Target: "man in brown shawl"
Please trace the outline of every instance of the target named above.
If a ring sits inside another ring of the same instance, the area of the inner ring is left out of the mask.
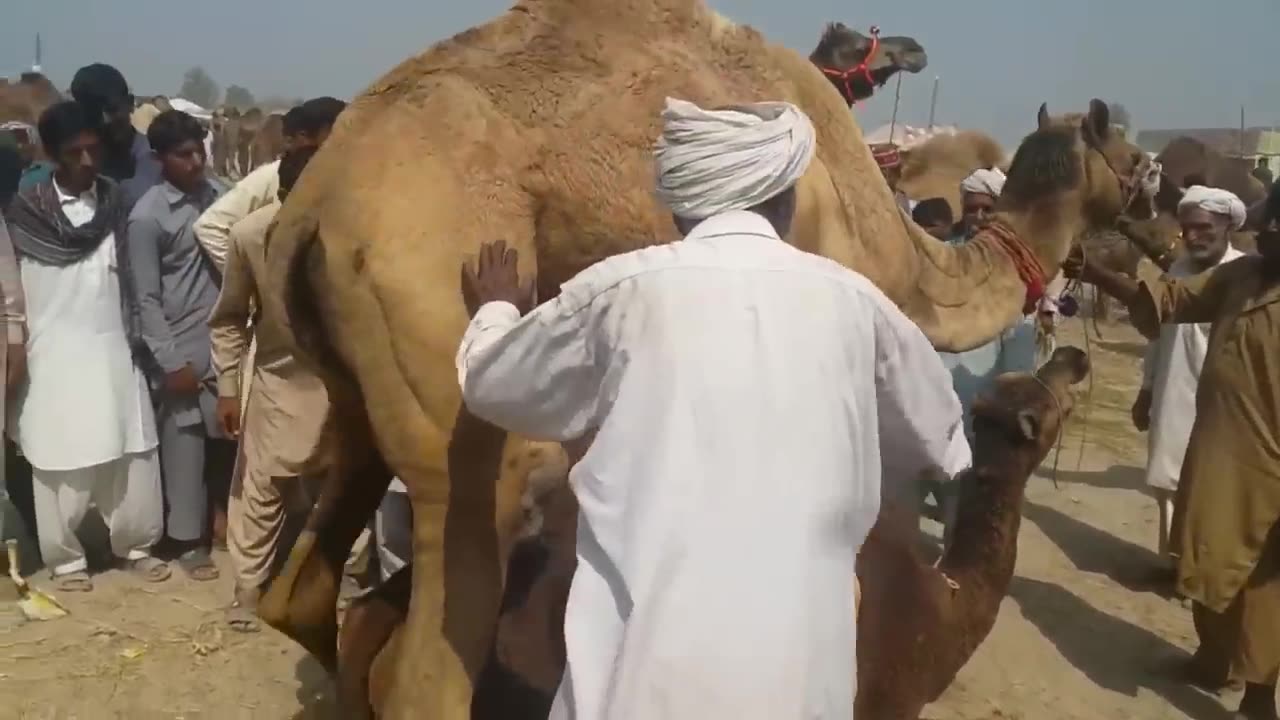
[[[1280,194],[1273,191],[1258,238],[1259,256],[1247,256],[1187,278],[1157,277],[1140,270],[1138,281],[1083,262],[1077,250],[1064,269],[1068,275],[1093,284],[1127,304],[1136,327],[1150,338],[1156,336],[1162,323],[1212,323],[1207,352],[1196,396],[1196,417],[1181,472],[1171,539],[1179,558],[1178,591],[1194,602],[1193,614],[1200,645],[1191,663],[1192,679],[1202,685],[1222,687],[1233,678],[1245,681],[1246,690],[1236,717],[1241,720],[1276,720],[1275,691],[1280,668]]]

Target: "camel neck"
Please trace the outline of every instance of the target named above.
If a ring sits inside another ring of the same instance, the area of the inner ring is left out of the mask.
[[[996,214],[997,219],[1006,223],[1032,251],[1040,262],[1042,268],[1059,268],[1069,253],[1074,238],[1084,230],[1083,209],[1075,196],[1057,196],[1030,202],[1023,207],[998,210]],[[1052,280],[1055,270],[1045,281]]]
[[[962,477],[957,477],[953,482],[964,482],[963,486],[956,489],[960,494],[951,544],[938,563],[938,569],[957,584],[955,604],[964,609],[955,614],[961,621],[985,626],[970,628],[957,636],[978,639],[985,637],[994,621],[1014,571],[1025,480],[1032,470],[1017,454],[1005,452],[982,458],[975,457],[975,466]]]

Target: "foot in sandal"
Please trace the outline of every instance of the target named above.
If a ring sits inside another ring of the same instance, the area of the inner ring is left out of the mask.
[[[226,621],[233,630],[243,633],[257,633],[260,629],[260,625],[256,610],[259,595],[258,591],[236,590],[235,599],[226,611]]]
[[[55,590],[61,592],[89,592],[93,590],[93,584],[89,574],[85,571],[81,570],[54,575],[52,581]]]
[[[182,553],[177,559],[177,563],[188,576],[193,580],[204,582],[212,581],[218,579],[220,575],[219,570],[213,562],[208,551],[202,548],[195,548]]]
[[[148,583],[158,583],[166,580],[173,574],[168,564],[152,556],[130,560],[125,560],[125,566],[128,571]]]

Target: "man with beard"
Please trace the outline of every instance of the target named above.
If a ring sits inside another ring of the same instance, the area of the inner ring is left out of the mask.
[[[1280,613],[1280,193],[1273,192],[1267,204],[1258,241],[1259,257],[1246,256],[1188,278],[1160,277],[1143,267],[1138,280],[1085,263],[1076,249],[1063,268],[1069,276],[1093,284],[1127,304],[1135,326],[1149,337],[1156,337],[1162,324],[1211,323],[1204,362],[1196,394],[1196,415],[1181,471],[1172,530],[1172,550],[1179,555],[1178,591],[1193,601],[1193,617],[1200,644],[1190,666],[1192,682],[1212,687],[1225,686],[1232,678],[1245,681],[1246,689],[1236,717],[1240,720],[1276,720],[1275,686],[1280,670]]]
[[[1149,431],[1146,481],[1157,501],[1159,511],[1158,550],[1163,563],[1156,569],[1156,578],[1163,584],[1171,584],[1177,563],[1170,553],[1169,535],[1178,480],[1195,416],[1195,396],[1208,342],[1207,328],[1198,323],[1162,325],[1159,337],[1151,342],[1146,352],[1142,387],[1132,409],[1133,422],[1139,431]],[[1240,199],[1229,191],[1194,185],[1187,190],[1178,206],[1178,214],[1186,251],[1168,268],[1170,277],[1187,278],[1239,257],[1243,254],[1230,244],[1230,234],[1244,223],[1246,211]]]

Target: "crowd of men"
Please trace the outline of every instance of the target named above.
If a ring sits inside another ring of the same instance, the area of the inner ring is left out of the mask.
[[[797,207],[795,185],[814,156],[815,131],[793,104],[763,103],[713,111],[669,98],[655,155],[658,190],[684,240],[604,260],[570,280],[556,298],[537,306],[512,249],[489,243],[463,274],[463,299],[472,318],[456,356],[465,405],[480,418],[525,435],[565,441],[594,437],[570,478],[580,506],[579,561],[564,622],[568,664],[552,717],[846,717],[853,702],[855,601],[848,580],[852,560],[875,519],[884,477],[953,476],[972,462],[965,408],[1001,373],[1035,367],[1037,326],[1053,325],[1055,293],[989,344],[966,353],[939,355],[913,323],[862,275],[784,243]],[[218,578],[209,550],[222,504],[236,586],[231,622],[249,630],[256,598],[288,543],[288,521],[310,506],[326,401],[322,384],[288,349],[283,311],[263,293],[266,229],[344,107],[331,97],[309,101],[285,114],[286,153],[225,192],[207,176],[203,125],[180,111],[161,112],[142,138],[128,122],[133,97],[116,69],[94,64],[76,73],[69,100],[48,108],[36,128],[49,164],[28,170],[0,225],[0,288],[9,433],[31,466],[37,535],[44,562],[61,591],[92,590],[86,557],[74,532],[92,504],[104,515],[114,556],[145,583],[169,578],[169,558],[194,580]],[[1241,256],[1228,239],[1250,219],[1241,201],[1225,191],[1194,185],[1178,204],[1184,252],[1167,276],[1133,279],[1070,257],[1063,274],[1090,282],[1128,304],[1134,324],[1153,339],[1132,417],[1152,438],[1148,477],[1161,509],[1160,553],[1173,559],[1178,592],[1191,599],[1200,646],[1191,664],[1194,681],[1211,687],[1244,682],[1240,718],[1273,720],[1280,655],[1280,283],[1280,192],[1256,211],[1259,255]],[[963,181],[959,222],[945,200],[897,201],[923,227],[947,243],[969,243],[999,211],[1005,176],[987,167]],[[898,154],[880,147],[873,152],[892,188]],[[950,526],[955,488],[933,487]]]
[[[7,340],[5,366],[8,433],[30,468],[33,522],[42,560],[59,592],[92,591],[89,560],[76,532],[92,505],[103,516],[117,563],[149,584],[169,578],[174,564],[195,581],[211,581],[220,577],[210,546],[226,544],[236,579],[230,621],[241,630],[257,628],[252,609],[314,500],[318,470],[314,462],[328,405],[323,386],[285,347],[282,311],[258,290],[265,278],[265,235],[269,222],[346,105],[326,96],[305,102],[284,114],[286,149],[281,158],[256,170],[229,191],[207,171],[207,127],[187,113],[171,109],[156,116],[143,136],[129,122],[134,100],[124,76],[112,66],[94,63],[74,74],[69,98],[46,109],[33,130],[47,160],[25,168],[0,218],[0,289]]]

